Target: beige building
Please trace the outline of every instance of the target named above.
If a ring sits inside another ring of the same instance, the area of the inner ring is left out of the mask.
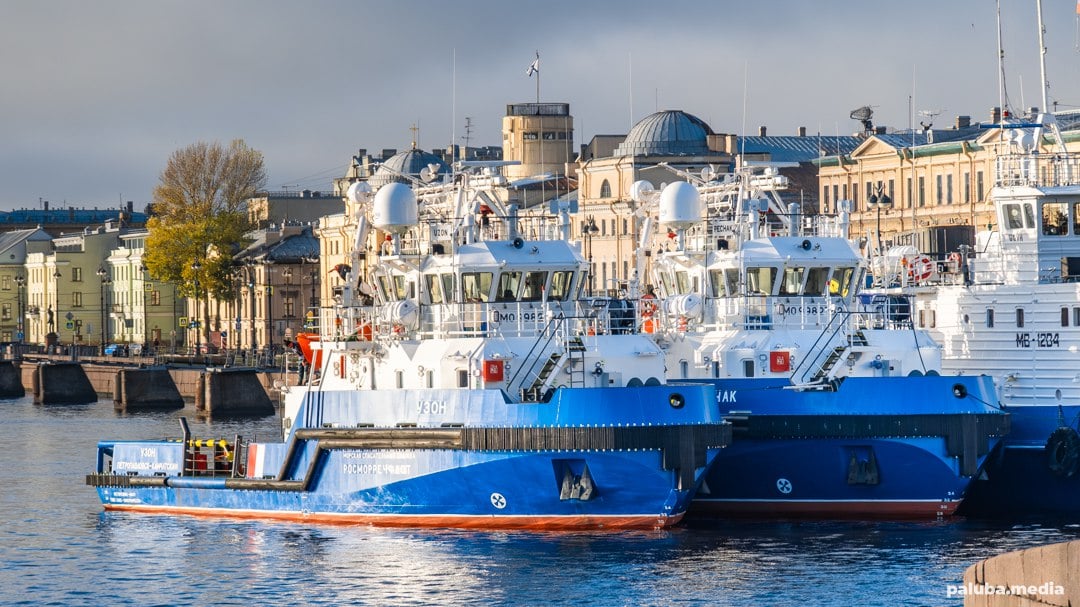
[[[866,238],[870,251],[899,244],[913,244],[922,252],[942,259],[961,244],[971,244],[975,228],[984,229],[994,221],[994,210],[987,202],[993,182],[995,158],[1013,148],[1007,132],[997,128],[983,128],[961,115],[952,128],[946,130],[870,135],[850,154],[822,158],[819,162],[819,194],[826,208],[834,208],[838,200],[850,200],[852,205],[852,237]],[[1068,132],[1065,138],[1070,149],[1080,149],[1080,132]],[[881,198],[882,193],[890,199],[891,206],[867,204]],[[989,124],[996,124],[1000,117],[995,107]],[[1043,138],[1043,150],[1052,152],[1049,138]]]
[[[249,235],[254,242],[234,257],[233,296],[230,300],[208,300],[208,313],[196,313],[195,303],[189,300],[187,314],[191,320],[207,318],[209,324],[197,338],[195,326],[188,326],[188,344],[206,344],[212,349],[229,349],[250,350],[269,349],[280,350],[284,340],[306,330],[314,330],[313,322],[317,315],[321,277],[319,259],[319,245],[310,224],[288,224],[255,231]]]
[[[176,285],[151,279],[143,262],[146,239],[150,232],[140,229],[119,234],[119,246],[111,250],[105,263],[106,273],[106,342],[128,345],[147,346],[156,346],[158,351],[174,350],[184,343],[185,331],[179,320],[185,316],[185,302],[177,296]]]
[[[574,147],[574,126],[568,103],[520,103],[507,105],[506,113],[502,120],[503,161],[516,161],[521,164],[505,167],[504,175],[511,181],[546,174],[568,177],[573,177],[574,168],[571,163],[576,155]]]
[[[261,229],[285,223],[303,223],[314,222],[324,215],[340,212],[341,208],[340,196],[336,196],[331,192],[323,192],[307,190],[296,192],[268,192],[247,200],[247,207],[249,219],[256,228]]]
[[[52,237],[42,228],[9,231],[0,233],[0,342],[26,342],[25,327],[27,307],[27,278],[25,265],[28,254],[32,252],[43,252],[51,250]]]
[[[725,171],[734,158],[726,150],[731,144],[728,137],[716,135],[706,123],[697,117],[682,111],[661,111],[646,117],[633,126],[629,134],[606,156],[584,157],[578,168],[578,211],[572,235],[583,242],[583,252],[593,267],[590,289],[593,294],[617,294],[620,289],[634,274],[635,251],[639,246],[641,237],[639,222],[635,221],[636,204],[630,197],[631,186],[636,181],[648,179],[658,190],[663,184],[682,179],[673,172],[659,165],[664,162],[675,168],[696,173],[708,166],[722,166]],[[607,135],[585,147],[595,154],[603,154],[614,143],[613,136]]]

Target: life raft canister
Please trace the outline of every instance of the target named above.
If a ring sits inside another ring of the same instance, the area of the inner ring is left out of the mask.
[[[1075,429],[1062,425],[1052,432],[1046,443],[1047,465],[1051,472],[1060,477],[1069,478],[1075,475],[1080,467],[1080,436]]]

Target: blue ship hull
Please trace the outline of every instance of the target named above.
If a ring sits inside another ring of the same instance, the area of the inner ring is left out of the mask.
[[[1075,515],[1080,511],[1080,473],[1069,474],[1053,468],[1054,458],[1047,448],[1048,439],[1061,425],[1062,417],[1066,426],[1075,429],[1080,418],[1080,406],[1063,406],[1060,411],[1056,405],[1040,406],[1026,406],[1008,407],[1012,420],[1012,433],[1003,441],[1002,448],[987,461],[984,474],[972,485],[969,497],[962,506],[961,513],[968,516]]]
[[[782,381],[765,379],[715,380],[721,410],[734,422],[733,444],[721,452],[714,469],[723,473],[709,474],[691,509],[691,515],[776,517],[799,516],[838,518],[931,518],[953,514],[988,456],[1008,429],[1008,416],[987,403],[996,402],[990,378],[922,376],[887,378],[847,378],[834,391],[795,391]]]
[[[295,520],[353,524],[521,528],[659,528],[678,523],[720,448],[728,442],[731,428],[716,414],[712,386],[688,386],[561,390],[547,403],[510,403],[499,391],[467,390],[338,391],[309,393],[287,442],[242,444],[243,452],[223,441],[205,441],[105,442],[99,443],[97,472],[87,477],[108,510]]]

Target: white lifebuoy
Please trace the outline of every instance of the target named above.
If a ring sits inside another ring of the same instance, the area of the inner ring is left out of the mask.
[[[936,271],[936,267],[933,261],[929,257],[923,256],[919,256],[910,262],[907,267],[907,275],[910,280],[916,282],[926,281],[932,277]]]

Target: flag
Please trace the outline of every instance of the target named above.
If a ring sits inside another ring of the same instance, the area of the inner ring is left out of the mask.
[[[527,69],[527,76],[531,77],[535,73],[539,73],[539,55],[537,52],[536,58]],[[1078,6],[1080,6],[1080,0],[1078,0]]]

